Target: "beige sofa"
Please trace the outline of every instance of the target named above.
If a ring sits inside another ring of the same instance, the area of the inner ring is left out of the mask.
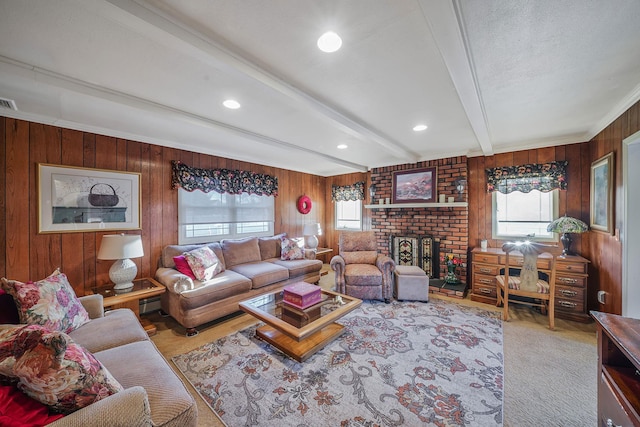
[[[107,426],[114,427],[151,426],[180,427],[197,425],[197,407],[193,398],[143,329],[134,313],[128,309],[118,309],[104,313],[102,295],[91,295],[79,298],[92,320],[68,334],[73,341],[90,351],[107,369],[122,386],[125,390],[107,397],[53,422],[48,426],[59,427]],[[2,327],[13,327],[16,325],[2,325]]]
[[[188,336],[197,334],[196,327],[239,310],[238,303],[243,300],[280,289],[285,285],[301,281],[315,283],[319,281],[323,262],[315,259],[281,260],[280,235],[271,237],[259,238],[232,239],[206,244],[212,249],[223,265],[224,270],[209,281],[204,282],[192,279],[176,270],[173,257],[197,248],[204,245],[170,245],[163,249],[155,278],[168,289],[161,297],[161,308],[185,327]]]

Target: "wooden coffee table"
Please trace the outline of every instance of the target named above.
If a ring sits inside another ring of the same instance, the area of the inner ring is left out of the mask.
[[[282,319],[283,313],[282,291],[259,296],[239,303],[241,309],[267,324],[256,329],[257,336],[301,363],[329,343],[341,335],[344,331],[344,326],[334,322],[361,305],[362,301],[356,298],[326,290],[321,290],[323,301],[308,309],[301,311],[293,309],[294,317],[303,319],[302,325],[292,321],[288,322]],[[336,297],[341,297],[343,305],[335,302]],[[307,317],[308,323],[303,321]],[[285,311],[290,310],[285,306]]]

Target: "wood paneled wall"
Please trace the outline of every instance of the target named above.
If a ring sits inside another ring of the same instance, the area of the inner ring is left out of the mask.
[[[622,245],[619,238],[619,231],[622,227],[623,212],[622,199],[624,185],[636,186],[640,183],[623,183],[622,168],[622,141],[629,136],[640,130],[640,101],[625,112],[590,141],[590,161],[592,162],[609,153],[614,152],[615,179],[614,212],[615,233],[611,234],[593,231],[588,233],[591,265],[590,272],[590,285],[606,292],[605,304],[600,304],[594,301],[590,308],[621,315],[622,309]]]
[[[279,179],[279,194],[276,200],[276,233],[285,232],[292,236],[301,236],[304,223],[315,221],[325,224],[326,178],[318,176],[213,156],[24,121],[0,117],[0,189],[0,240],[0,275],[22,281],[43,279],[59,266],[67,276],[79,295],[84,295],[96,284],[103,284],[109,282],[108,271],[113,261],[96,260],[96,254],[104,232],[38,234],[37,164],[44,163],[136,172],[141,173],[142,198],[142,229],[126,233],[142,235],[145,256],[135,260],[139,270],[138,277],[153,276],[161,250],[165,245],[177,243],[177,190],[171,190],[171,160],[179,160],[194,167],[239,169],[274,175]],[[312,212],[303,216],[296,209],[297,198],[305,194],[314,201]]]
[[[340,186],[351,185],[361,181],[365,181],[365,199],[362,205],[371,203],[368,189],[371,183],[370,178],[370,173],[352,173],[329,177],[326,178],[326,203],[325,212],[326,224],[323,230],[324,235],[320,239],[320,246],[325,246],[334,249],[331,255],[324,258],[324,262],[329,262],[331,257],[339,253],[338,242],[339,232],[334,229],[335,222],[335,209],[334,204],[331,200],[331,192],[332,186]],[[371,230],[370,209],[363,209],[363,230]]]
[[[589,198],[590,152],[589,143],[583,143],[512,152],[483,157],[473,157],[468,159],[469,223],[469,248],[479,247],[481,239],[487,239],[489,247],[499,247],[505,242],[492,239],[492,195],[486,192],[486,173],[484,169],[501,166],[512,166],[533,163],[542,163],[552,161],[568,160],[567,175],[568,187],[566,191],[559,191],[559,214],[577,218],[589,224]],[[591,254],[589,236],[573,234],[572,250],[589,259]],[[589,289],[592,294],[589,298],[595,298],[595,287],[590,281]]]

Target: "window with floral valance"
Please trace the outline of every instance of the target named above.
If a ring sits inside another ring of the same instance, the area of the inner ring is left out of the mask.
[[[278,192],[278,179],[274,176],[247,171],[223,169],[207,169],[190,167],[179,161],[172,161],[172,189],[182,188],[190,192],[197,189],[206,192],[215,191],[219,193],[240,194],[244,192],[250,194],[273,196],[277,196]]]
[[[356,183],[352,185],[341,186],[333,185],[332,188],[332,202],[347,201],[351,201],[364,200],[364,181]]]
[[[487,192],[499,192],[504,194],[508,194],[517,191],[528,193],[533,190],[537,190],[543,192],[548,192],[556,189],[567,190],[566,169],[568,161],[554,161],[540,164],[529,164],[516,166],[492,168],[486,169],[487,179]]]

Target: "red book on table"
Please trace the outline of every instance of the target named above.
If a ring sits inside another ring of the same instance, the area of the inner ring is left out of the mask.
[[[298,282],[283,288],[283,301],[288,304],[301,309],[305,309],[320,302],[322,298],[321,293],[321,288],[318,286],[304,282]]]

